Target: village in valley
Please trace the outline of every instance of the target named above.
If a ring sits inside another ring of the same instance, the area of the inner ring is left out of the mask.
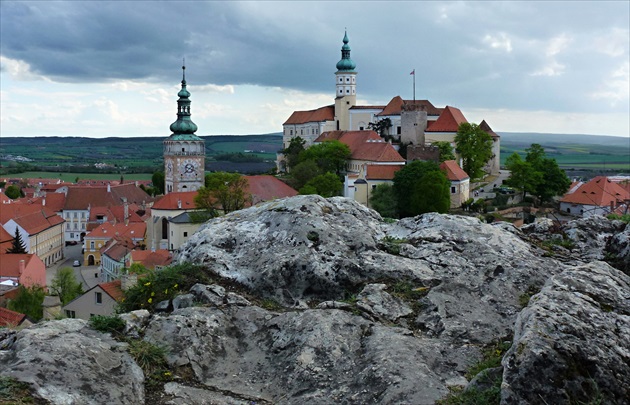
[[[163,171],[155,174],[152,181],[81,180],[74,184],[55,179],[21,179],[17,176],[2,179],[3,191],[0,195],[0,326],[24,326],[42,319],[83,318],[114,315],[125,291],[137,284],[140,276],[170,266],[181,247],[208,219],[267,201],[303,194],[318,194],[324,197],[344,196],[376,210],[384,217],[398,218],[436,211],[476,216],[486,222],[509,221],[518,226],[545,217],[557,221],[596,215],[628,215],[630,184],[628,177],[597,177],[585,182],[572,182],[538,144],[531,145],[525,158],[511,155],[503,169],[500,163],[501,138],[485,120],[479,124],[469,123],[461,110],[453,106],[435,107],[429,100],[394,97],[385,105],[357,105],[357,66],[351,57],[350,41],[346,32],[336,68],[334,104],[307,111],[295,111],[282,126],[282,144],[273,174],[243,175],[223,172],[207,173],[205,140],[196,135],[197,125],[192,121],[191,104],[184,68],[177,103],[177,119],[170,127],[171,135],[163,141]],[[29,288],[38,291],[42,306],[29,314],[5,308]]]

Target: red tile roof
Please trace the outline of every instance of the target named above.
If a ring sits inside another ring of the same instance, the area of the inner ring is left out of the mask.
[[[5,308],[0,307],[0,327],[11,327],[20,325],[26,318],[25,314],[18,313]]]
[[[560,201],[568,203],[597,206],[602,207],[609,206],[614,202],[616,206],[623,201],[630,198],[630,193],[618,184],[611,181],[606,176],[598,176],[578,188],[573,193],[565,194]]]
[[[0,277],[6,277],[19,278],[21,274],[20,273],[20,261],[24,260],[25,266],[26,268],[35,254],[8,254],[4,252],[0,252]]]
[[[116,301],[119,302],[124,298],[124,294],[121,288],[121,280],[118,279],[110,282],[97,284],[102,289],[112,298]]]
[[[485,120],[481,120],[483,121],[479,124],[480,129],[487,133],[496,141],[500,136],[492,130]]]
[[[197,209],[194,202],[194,198],[197,194],[197,191],[192,191],[188,192],[175,192],[167,194],[162,197],[157,201],[153,204],[152,209],[171,210],[186,210]],[[178,204],[181,203],[181,206]]]
[[[332,121],[334,118],[334,105],[330,105],[313,110],[305,111],[294,111],[292,114],[283,125],[294,124],[303,124],[309,122],[315,122]]]
[[[395,173],[404,167],[404,165],[367,165],[366,175],[366,179],[371,180],[393,180]]]
[[[10,204],[1,207],[0,219],[0,223],[6,224],[11,218],[30,235],[34,235],[58,225],[65,221],[61,217],[51,210],[40,205],[26,204]]]
[[[257,175],[253,176],[244,176],[248,181],[248,192],[252,195],[253,203],[255,204],[264,201],[269,201],[274,199],[288,197],[297,195],[298,192],[286,184],[275,177],[270,175]]]
[[[67,192],[64,210],[86,210],[88,206],[92,207],[101,206],[117,206],[123,204],[123,198],[126,198],[128,203],[133,203],[140,204],[153,202],[154,198],[132,183],[115,186],[111,186],[109,193],[107,186],[89,187],[80,186],[78,187],[69,187]]]
[[[355,105],[350,108],[351,110],[356,109],[369,109],[382,110],[387,106],[379,105],[373,105],[359,106]]]
[[[434,107],[432,103],[427,100],[404,100],[399,96],[395,96],[385,107],[382,112],[379,113],[378,116],[400,115],[402,111],[403,105],[408,104],[412,104],[420,106],[423,110],[427,111],[427,115],[440,115],[442,109]]]
[[[171,263],[173,258],[171,253],[167,250],[163,249],[153,251],[147,250],[135,250],[131,252],[131,258],[133,263],[139,263],[145,267],[149,269],[153,269],[157,266],[167,266]]]
[[[403,162],[405,161],[390,143],[386,142],[374,131],[369,130],[367,131],[330,131],[322,133],[314,142],[322,142],[332,140],[337,140],[347,145],[351,152],[351,159],[356,160],[362,160],[378,162]]]
[[[452,160],[448,160],[440,163],[440,169],[445,172],[449,181],[460,181],[464,180],[469,179],[468,174],[460,168],[456,161]]]
[[[142,222],[129,223],[129,224],[120,223],[114,224],[107,222],[100,225],[85,236],[88,238],[97,238],[108,239],[119,235],[128,237],[134,239],[144,238],[147,227],[146,223]]]
[[[0,193],[0,204],[8,204],[12,203],[12,200],[3,193]]]
[[[427,123],[429,124],[425,132],[457,132],[460,124],[468,122],[459,109],[450,106],[446,106],[440,115],[437,120]]]
[[[120,262],[135,248],[135,244],[130,238],[126,236],[122,236],[118,235],[109,240],[103,247],[99,250],[102,255],[106,255],[115,261]]]
[[[8,249],[12,247],[12,242],[14,238],[14,235],[10,235],[1,225],[0,227],[0,254],[4,253]]]

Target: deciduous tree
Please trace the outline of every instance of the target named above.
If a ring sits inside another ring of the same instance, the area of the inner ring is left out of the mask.
[[[5,188],[5,194],[8,198],[12,199],[16,199],[22,197],[22,192],[20,188],[16,185],[11,185]]]
[[[305,149],[305,145],[306,141],[298,136],[291,139],[289,144],[286,148],[281,151],[284,155],[286,160],[286,166],[290,172],[299,162],[299,156],[301,152]]]
[[[492,158],[492,137],[480,128],[477,124],[471,123],[461,123],[455,137],[456,149],[462,160],[462,168],[470,177],[473,180],[482,178],[484,174],[483,169],[484,165]]]
[[[370,207],[377,211],[383,218],[398,218],[397,201],[393,186],[389,184],[379,184],[372,192],[370,199]]]
[[[428,212],[447,212],[450,206],[450,184],[446,176],[440,169],[438,164],[434,162],[414,161],[397,171],[394,177],[394,191],[397,200],[400,217],[414,216]]]
[[[516,151],[506,159],[505,166],[510,172],[510,176],[505,183],[519,190],[523,193],[523,199],[526,193],[534,191],[536,186],[541,180],[541,173],[537,172],[530,163],[522,159],[518,153]]]
[[[319,167],[314,160],[306,160],[299,163],[291,170],[290,174],[293,179],[293,187],[299,190],[309,181],[322,173]]]
[[[39,321],[43,316],[43,310],[42,305],[45,295],[44,289],[40,286],[34,285],[36,286],[26,287],[20,284],[17,295],[14,300],[9,300],[7,306],[10,310],[25,314],[34,321]]]
[[[164,172],[160,171],[158,171],[152,174],[152,183],[154,189],[155,187],[155,194],[163,195],[165,191],[165,176]]]
[[[53,279],[50,288],[51,295],[56,295],[60,298],[62,305],[65,305],[83,293],[82,284],[77,281],[73,269],[69,267],[63,267],[57,271],[57,273]]]
[[[450,143],[451,142],[443,141],[439,141],[437,142],[433,142],[432,145],[438,147],[439,151],[439,162],[443,162],[447,160],[455,160],[455,157],[453,149]]]
[[[226,214],[230,212],[244,208],[246,203],[251,201],[251,195],[247,192],[248,184],[247,179],[241,175],[237,173],[216,172],[207,174],[205,178],[205,186],[200,188],[197,195],[194,199],[196,207],[210,211],[218,209],[222,211]]]
[[[345,172],[347,161],[351,158],[351,153],[348,146],[336,140],[330,140],[311,146],[300,153],[298,161],[303,162],[307,160],[313,160],[318,166],[321,172],[332,172],[338,175],[340,175]]]
[[[328,172],[315,177],[309,181],[299,190],[301,194],[318,194],[326,198],[341,195],[343,184],[335,173]]]

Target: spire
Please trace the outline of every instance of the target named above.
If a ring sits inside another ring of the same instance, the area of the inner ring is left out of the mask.
[[[349,45],[348,46],[349,40],[347,35],[347,31],[344,32],[343,45],[341,49],[342,59],[338,62],[336,66],[339,71],[352,71],[355,69],[356,65],[350,57],[350,53],[351,49]]]
[[[181,89],[178,93],[179,98],[177,102],[178,105],[177,120],[169,126],[174,135],[187,134],[193,134],[197,129],[197,125],[191,120],[190,107],[191,102],[189,98],[191,93],[186,89],[185,68],[185,63],[182,67],[182,74]]]

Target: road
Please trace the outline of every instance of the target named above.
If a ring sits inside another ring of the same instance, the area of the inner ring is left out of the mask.
[[[83,263],[82,245],[77,245],[64,247],[64,258],[46,269],[46,282],[48,286],[51,285],[53,279],[56,275],[58,270],[64,267],[68,267],[74,270],[76,280],[82,283],[84,292],[86,291],[100,282],[99,274],[100,274],[99,266],[87,266],[73,267],[74,260],[78,260]]]

